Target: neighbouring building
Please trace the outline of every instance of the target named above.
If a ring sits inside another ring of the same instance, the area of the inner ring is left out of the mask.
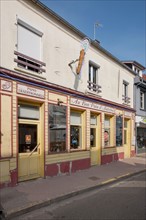
[[[133,156],[135,153],[135,111],[133,103],[133,86],[136,73],[103,48],[98,41],[94,41],[88,37],[40,2],[35,0],[24,1],[20,0],[13,1],[1,1],[1,46],[0,51],[1,55],[0,64],[0,127],[1,131],[0,152],[0,173],[1,187],[14,186],[19,182],[35,178],[59,175],[66,173],[71,173],[82,169],[86,169],[93,165],[100,165],[108,163]]]
[[[125,64],[134,71],[135,71],[136,75],[134,82],[134,107],[136,110],[136,116],[135,120],[136,126],[136,147],[139,148],[146,147],[146,75],[142,73],[146,68],[137,62],[135,61],[123,61],[124,63]]]

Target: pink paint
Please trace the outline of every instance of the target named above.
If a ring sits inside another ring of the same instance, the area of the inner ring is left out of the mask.
[[[131,157],[134,157],[136,154],[135,150],[132,150],[131,153]]]
[[[58,168],[57,164],[48,164],[50,165],[46,165],[45,168],[45,176],[56,176],[58,173]]]
[[[87,159],[75,160],[77,161],[72,161],[72,167],[71,172],[76,172],[78,170],[88,169],[90,166],[90,158],[85,158]]]
[[[10,170],[10,175],[11,181],[10,186],[16,186],[18,181],[18,174],[17,170],[12,170],[11,172]]]
[[[60,164],[60,172],[63,173],[69,173],[70,167],[70,162],[64,162]]]
[[[60,175],[66,173],[66,174],[69,173],[73,173],[79,170],[88,169],[90,166],[90,158],[85,158],[87,159],[83,159],[74,161],[58,163],[54,164],[50,164],[45,166],[45,176],[55,176]]]
[[[102,155],[101,160],[101,164],[105,164],[110,163],[113,161],[113,155],[112,154],[110,155]]]

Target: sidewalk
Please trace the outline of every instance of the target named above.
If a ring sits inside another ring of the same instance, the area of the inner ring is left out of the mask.
[[[45,179],[39,179],[20,183],[15,187],[2,189],[0,195],[1,204],[3,209],[3,212],[7,218],[11,219],[10,218],[29,211],[34,210],[39,208],[50,204],[73,196],[102,186],[106,184],[112,183],[112,182],[121,180],[129,176],[142,172],[146,172],[146,153],[140,154],[136,157],[131,158],[120,161],[115,162],[105,165],[98,166],[94,166],[87,170],[80,171],[70,175],[59,176],[53,177],[49,177]]]

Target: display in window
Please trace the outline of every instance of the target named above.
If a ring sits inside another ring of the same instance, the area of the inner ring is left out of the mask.
[[[79,148],[79,142],[80,138],[79,140],[80,136],[80,130],[79,126],[71,126],[71,143],[70,144],[72,149],[76,149]]]
[[[104,132],[104,144],[106,146],[104,147],[109,146],[109,132],[110,131],[106,130]]]
[[[31,124],[19,124],[19,153],[25,153],[30,152],[36,147],[37,143],[37,125]],[[34,150],[37,151],[37,150],[38,149]]]
[[[116,119],[116,146],[122,146],[123,139],[122,135],[123,131],[123,120],[121,116],[117,116]]]
[[[65,106],[61,106],[50,104],[49,107],[49,127],[50,139],[49,137],[50,145],[50,152],[64,152],[66,149],[66,108]]]
[[[95,147],[96,146],[95,141],[96,136],[95,138],[96,135],[96,129],[95,128],[91,128],[90,131],[90,145],[91,147]]]
[[[25,135],[25,143],[27,144],[31,144],[31,135]]]

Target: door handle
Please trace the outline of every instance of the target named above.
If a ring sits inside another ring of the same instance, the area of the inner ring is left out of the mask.
[[[39,144],[35,146],[35,148],[31,151],[32,152],[28,155],[31,156],[35,150],[39,147],[40,143]]]

